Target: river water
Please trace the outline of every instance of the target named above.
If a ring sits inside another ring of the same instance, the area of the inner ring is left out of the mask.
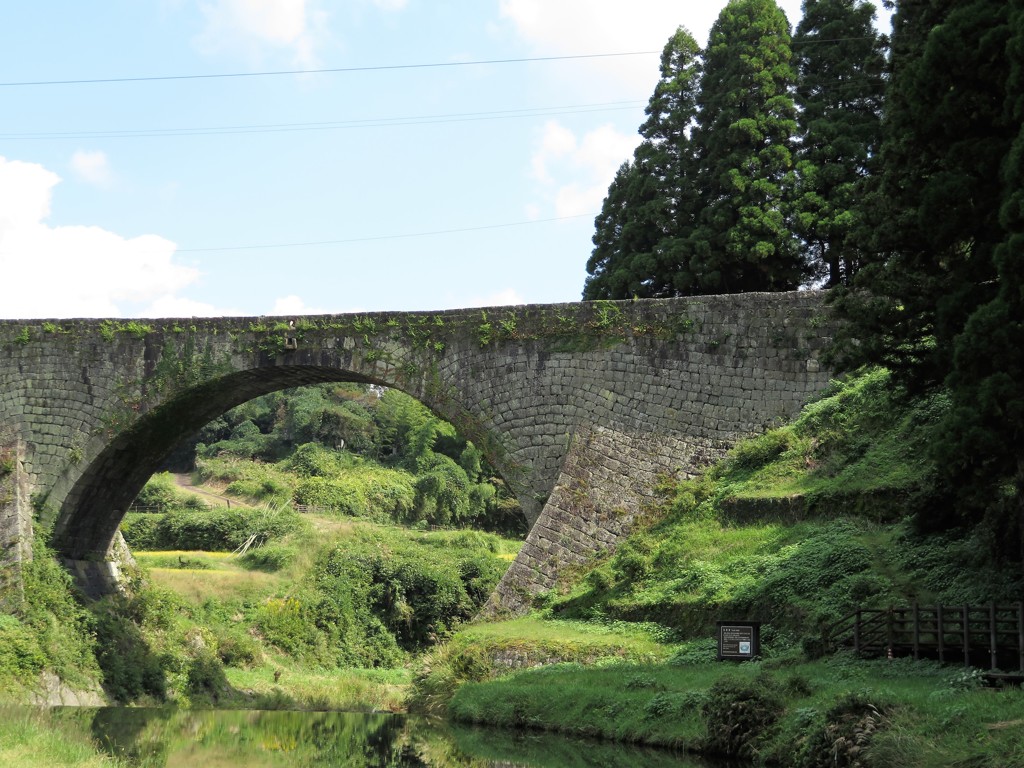
[[[98,748],[139,768],[181,768],[199,766],[262,768],[324,766],[351,768],[618,768],[707,768],[711,764],[677,753],[559,737],[552,735],[454,726],[401,715],[324,712],[191,710],[113,708],[61,710],[52,715],[87,731]]]

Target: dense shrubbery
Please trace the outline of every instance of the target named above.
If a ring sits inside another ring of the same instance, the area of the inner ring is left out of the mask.
[[[712,685],[702,706],[702,713],[706,723],[707,735],[702,745],[705,752],[731,757],[749,759],[757,756],[759,743],[763,741],[783,712],[783,698],[777,685],[771,677],[766,676],[753,680],[723,678]]]
[[[93,619],[100,640],[98,654],[107,690],[119,701],[211,702],[230,694],[224,670],[270,663],[273,668],[321,669],[397,667],[479,611],[508,564],[496,555],[510,544],[494,535],[476,531],[417,532],[363,522],[350,522],[336,532],[312,531],[296,513],[281,513],[272,543],[252,548],[238,558],[199,553],[184,557],[182,552],[139,554],[139,561],[161,570],[160,580],[188,585],[196,572],[206,584],[179,596],[168,589],[132,582],[130,596],[108,597],[95,606]],[[155,525],[149,540],[158,547],[224,549],[248,534],[259,521],[257,510],[221,510],[200,513],[133,514],[124,531],[131,544],[140,525]]]
[[[294,476],[273,466],[257,461],[251,461],[228,455],[223,455],[215,459],[196,460],[196,475],[204,482],[225,486],[226,492],[262,503],[286,503],[290,501],[295,483]]]
[[[193,494],[183,493],[177,486],[172,476],[166,472],[161,472],[153,475],[135,499],[134,506],[146,512],[164,513],[179,509],[201,510],[206,508],[206,504],[197,496]]]
[[[74,597],[70,576],[59,564],[45,544],[45,533],[39,531],[33,540],[33,560],[21,564],[25,599],[11,602],[18,606],[9,614],[0,614],[0,685],[7,683],[29,685],[44,667],[72,684],[87,686],[94,685],[100,674],[93,655],[95,641],[93,619]]]
[[[101,644],[96,641],[97,620],[77,600],[70,576],[56,560],[53,553],[45,544],[45,532],[38,532],[34,538],[32,560],[22,563],[24,594],[22,600],[13,595],[6,596],[14,610],[0,614],[0,699],[12,697],[15,702],[24,703],[24,692],[39,688],[39,674],[46,670],[71,685],[83,689],[98,688],[102,674],[95,655]]]
[[[121,528],[125,539],[131,548],[141,550],[187,550],[232,551],[249,542],[256,545],[279,539],[304,525],[301,516],[286,508],[241,508],[231,507],[206,508],[202,511],[178,510],[163,515],[140,513],[133,513],[126,516]]]
[[[378,391],[354,385],[337,384],[309,387],[277,393],[250,401],[209,424],[198,436],[195,448],[197,474],[203,481],[222,484],[228,493],[259,501],[294,502],[357,517],[444,526],[472,526],[514,535],[525,533],[525,521],[514,497],[475,447],[416,401],[396,390]]]
[[[484,534],[474,541],[452,539],[453,534],[421,534],[417,539],[382,528],[358,528],[349,538],[319,555],[301,586],[286,596],[267,600],[257,611],[256,625],[267,641],[299,659],[331,665],[392,666],[403,661],[407,652],[419,650],[447,635],[453,627],[476,613],[499,579],[505,566],[492,555],[493,542]]]

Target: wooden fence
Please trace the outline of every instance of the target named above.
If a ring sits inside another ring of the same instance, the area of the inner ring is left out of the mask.
[[[887,609],[862,609],[849,614],[824,630],[825,646],[832,650],[845,647],[865,656],[911,656],[916,659],[927,658],[993,670],[1016,670],[1024,674],[1024,602],[1009,606],[991,604],[986,606],[931,606],[891,607]]]

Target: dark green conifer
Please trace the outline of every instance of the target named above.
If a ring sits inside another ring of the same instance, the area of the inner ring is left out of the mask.
[[[644,160],[642,150],[638,147],[634,161],[625,163],[619,168],[602,205],[602,210],[595,220],[594,249],[587,265],[588,277],[584,285],[583,298],[587,300],[628,298],[634,296],[650,297],[651,283],[655,273],[653,255],[661,234],[659,223],[663,217],[663,201],[660,195],[658,179]]]
[[[893,22],[891,73],[886,96],[879,170],[861,206],[865,226],[860,236],[869,248],[852,290],[839,292],[838,308],[851,323],[837,346],[838,360],[847,367],[870,362],[890,367],[899,381],[915,389],[941,383],[951,370],[955,341],[970,314],[995,295],[994,249],[1004,236],[998,220],[1001,198],[1000,169],[1017,128],[1004,111],[1008,66],[1006,51],[1008,35],[1006,0],[899,0]]]
[[[694,119],[696,91],[699,73],[698,46],[689,32],[680,27],[668,41],[662,53],[660,79],[646,109],[647,119],[639,130],[644,139],[634,152],[633,160],[624,164],[616,174],[595,224],[594,249],[587,265],[588,277],[582,294],[585,299],[675,296],[678,244],[685,241],[693,215],[693,203],[696,192],[692,179],[692,157],[688,135]]]
[[[1006,122],[1018,126],[1017,134],[1003,164],[1000,188],[1003,202],[999,219],[1004,235],[994,252],[998,292],[995,298],[979,307],[968,320],[964,331],[956,340],[953,372],[947,379],[953,404],[940,441],[935,442],[932,453],[941,469],[945,487],[952,502],[946,509],[949,514],[935,523],[982,519],[995,553],[1024,562],[1024,0],[1012,0],[1009,13],[1010,39],[1006,49],[1009,61],[1004,107]]]
[[[881,139],[881,114],[884,85],[886,39],[873,29],[875,6],[863,0],[803,0],[803,16],[794,34],[793,45],[799,81],[796,93],[801,141],[797,154],[798,189],[794,226],[819,274],[824,276],[828,286],[848,282],[859,266],[861,246],[851,235],[856,219],[855,208]]]
[[[690,240],[691,256],[678,279],[680,292],[691,294],[786,290],[798,287],[808,271],[790,222],[794,185],[793,137],[797,127],[792,91],[795,81],[788,20],[773,0],[729,0],[711,30],[698,97],[699,115],[693,137],[702,205],[698,224]]]

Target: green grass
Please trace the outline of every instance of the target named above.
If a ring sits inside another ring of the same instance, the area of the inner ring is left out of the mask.
[[[834,382],[829,393],[807,406],[793,423],[739,443],[711,474],[717,483],[716,499],[776,499],[800,497],[810,508],[827,512],[830,505],[841,500],[849,510],[892,520],[912,510],[906,501],[930,483],[933,472],[925,457],[927,443],[935,437],[931,430],[949,406],[941,392],[916,400],[900,399],[892,390],[888,373],[880,369],[843,382]]]
[[[400,712],[405,710],[412,674],[408,669],[345,669],[341,670],[305,669],[298,667],[290,660],[279,655],[268,663],[251,669],[228,668],[227,679],[234,690],[233,695],[218,702],[221,708],[290,709],[322,711],[372,712]]]
[[[1000,767],[1024,765],[1024,692],[1018,689],[997,690],[978,688],[976,679],[957,668],[907,660],[864,662],[840,656],[815,662],[788,660],[785,665],[716,663],[688,665],[623,663],[595,668],[564,664],[513,673],[499,680],[464,684],[452,699],[448,712],[459,721],[520,728],[533,727],[571,734],[689,749],[705,748],[709,724],[703,710],[714,697],[713,686],[723,680],[775,690],[783,703],[780,718],[765,729],[753,744],[762,761],[770,765],[813,766],[831,732],[831,748],[852,722],[827,714],[840,702],[847,702],[847,710],[871,712],[878,729],[864,765],[932,768],[953,765]],[[847,758],[844,745],[839,745],[840,761]]]
[[[543,620],[533,616],[504,621],[480,622],[464,627],[446,643],[437,647],[422,658],[410,707],[414,711],[432,714],[442,713],[452,695],[466,682],[493,679],[517,668],[571,662],[594,664],[625,660],[650,662],[667,658],[673,650],[658,640],[659,628],[629,623],[605,625],[584,622]]]
[[[19,707],[0,708],[0,763],[6,768],[38,768],[43,765],[52,768],[120,768],[128,764],[98,753],[89,736],[88,721],[92,714],[89,710],[82,710],[82,719],[75,712]]]

